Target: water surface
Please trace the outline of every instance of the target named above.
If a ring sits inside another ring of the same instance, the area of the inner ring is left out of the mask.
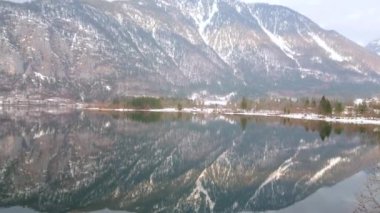
[[[120,113],[68,112],[55,114],[32,111],[15,112],[0,112],[0,212],[25,212],[42,211],[46,212],[89,211],[107,212],[116,211],[141,212],[237,212],[241,211],[296,212],[350,212],[363,210],[363,206],[374,208],[374,204],[365,199],[380,181],[376,182],[377,166],[380,161],[379,128],[375,126],[365,126],[334,124],[319,122],[282,119],[232,116],[147,113]]]

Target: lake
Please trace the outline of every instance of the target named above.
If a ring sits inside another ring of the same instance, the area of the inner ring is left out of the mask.
[[[380,208],[378,204],[380,200],[380,126],[331,124],[327,122],[238,116],[202,115],[175,113],[111,113],[70,111],[64,112],[33,110],[2,110],[0,114],[0,212],[80,212],[84,211],[107,212],[292,212],[366,212]]]

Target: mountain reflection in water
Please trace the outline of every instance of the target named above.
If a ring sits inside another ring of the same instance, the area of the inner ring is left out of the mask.
[[[320,122],[267,118],[179,114],[141,113],[110,113],[68,112],[60,114],[53,114],[34,112],[18,113],[2,113],[0,117],[0,207],[11,207],[22,206],[39,211],[93,211],[107,209],[137,212],[218,212],[278,210],[290,207],[307,198],[323,187],[333,186],[362,171],[368,171],[380,162],[379,129],[375,126],[365,126],[332,124]]]

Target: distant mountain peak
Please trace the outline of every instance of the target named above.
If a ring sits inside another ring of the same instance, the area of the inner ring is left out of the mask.
[[[380,55],[380,39],[376,39],[378,40],[375,40],[369,43],[366,47],[366,48],[375,53],[379,55]]]

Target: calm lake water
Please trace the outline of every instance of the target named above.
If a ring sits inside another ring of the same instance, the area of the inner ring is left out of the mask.
[[[33,111],[0,112],[0,212],[81,212],[86,211],[105,212],[288,212],[364,212],[377,209],[380,198],[380,127],[332,124],[320,122],[233,116],[147,113],[122,113],[70,112],[55,114]]]

